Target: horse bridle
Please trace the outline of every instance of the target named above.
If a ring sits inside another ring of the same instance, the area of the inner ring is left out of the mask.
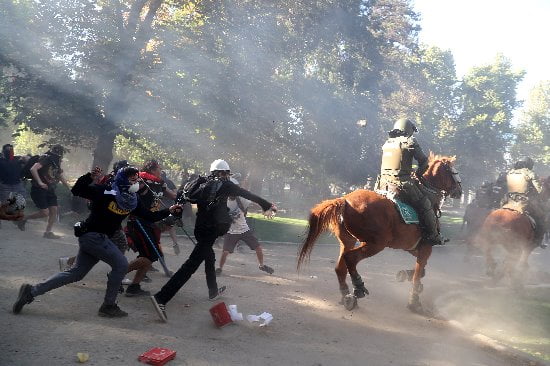
[[[443,191],[444,197],[446,198],[449,196],[453,197],[455,195],[459,197],[459,195],[458,195],[461,191],[461,179],[459,174],[455,167],[451,165],[452,164],[448,161],[441,161],[442,164],[448,173],[450,173],[453,179],[454,184],[454,188],[453,188],[448,192],[444,190]]]

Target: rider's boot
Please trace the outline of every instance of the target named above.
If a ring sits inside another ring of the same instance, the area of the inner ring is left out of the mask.
[[[419,217],[421,225],[424,230],[424,239],[431,245],[441,245],[444,243],[441,237],[438,229],[437,218],[433,209],[432,208],[426,209],[419,213]]]

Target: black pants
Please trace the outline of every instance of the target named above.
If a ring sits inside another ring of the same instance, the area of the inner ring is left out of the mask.
[[[197,244],[191,253],[189,257],[155,296],[159,302],[165,304],[172,299],[179,290],[191,277],[196,271],[202,262],[205,261],[205,268],[206,280],[209,290],[217,290],[217,284],[215,270],[215,254],[212,247],[217,237],[214,230],[204,229],[195,229],[194,233],[197,240]]]

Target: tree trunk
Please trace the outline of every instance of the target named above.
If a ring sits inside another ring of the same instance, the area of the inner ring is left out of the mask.
[[[92,168],[98,166],[103,169],[104,172],[109,172],[110,163],[113,159],[113,154],[114,142],[116,135],[113,130],[102,130],[98,137],[96,147],[93,153],[93,159]]]

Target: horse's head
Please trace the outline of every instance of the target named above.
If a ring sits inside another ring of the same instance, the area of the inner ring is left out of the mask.
[[[460,198],[462,194],[461,179],[458,172],[454,166],[455,157],[448,157],[436,155],[430,152],[429,161],[429,166],[423,176],[424,179],[432,186],[444,192],[445,196],[449,195],[452,198]]]

